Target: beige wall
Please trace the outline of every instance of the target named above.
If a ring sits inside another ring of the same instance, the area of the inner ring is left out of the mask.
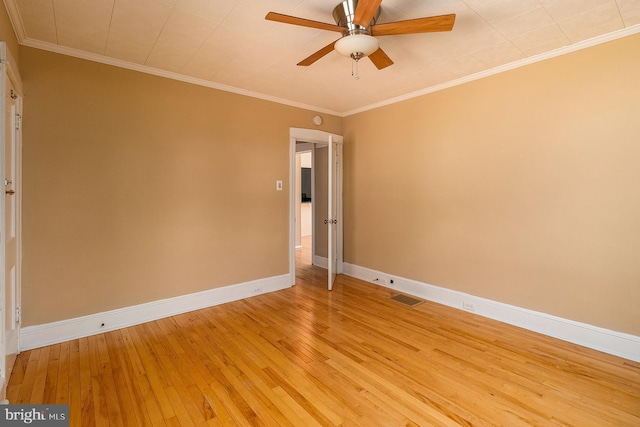
[[[4,2],[0,2],[0,41],[6,42],[8,48],[17,64],[18,68],[20,66],[19,49],[19,45],[12,26],[8,15],[6,9]]]
[[[24,250],[23,301],[25,326],[46,323],[237,283],[288,273],[289,127],[312,127],[313,112],[24,47],[21,52],[22,76],[25,91],[23,168],[24,172]],[[341,118],[325,115],[322,130],[341,134]],[[275,181],[284,180],[284,191],[275,191]]]
[[[640,336],[640,81],[640,34],[615,41],[390,106],[347,117],[344,122],[345,152],[345,262],[526,308]]]

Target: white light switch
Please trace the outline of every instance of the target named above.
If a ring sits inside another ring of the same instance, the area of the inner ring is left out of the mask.
[[[282,191],[283,187],[283,183],[282,180],[277,180],[276,183],[276,190],[278,191]]]

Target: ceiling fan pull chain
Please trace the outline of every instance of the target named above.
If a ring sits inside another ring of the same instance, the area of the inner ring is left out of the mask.
[[[355,80],[359,80],[358,69],[358,62],[360,62],[356,59],[353,59],[352,64],[352,76],[353,76]]]

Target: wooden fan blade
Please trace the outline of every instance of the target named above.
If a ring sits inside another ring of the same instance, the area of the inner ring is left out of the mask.
[[[296,25],[313,28],[325,30],[334,31],[342,33],[346,29],[336,25],[296,17],[273,12],[269,12],[265,17],[265,19],[273,21]]]
[[[388,23],[370,26],[371,35],[375,36],[409,34],[431,32],[436,32],[451,31],[455,21],[456,14],[451,14],[447,15],[437,16]]]
[[[308,66],[312,64],[321,58],[334,50],[335,41],[333,42],[303,60],[296,65],[301,66]]]
[[[383,0],[360,0],[357,5],[354,15],[353,23],[365,27],[369,27],[371,21],[379,7],[382,1]]]
[[[379,48],[378,50],[368,56],[369,58],[377,68],[379,70],[387,67],[393,64],[393,62],[382,49]]]

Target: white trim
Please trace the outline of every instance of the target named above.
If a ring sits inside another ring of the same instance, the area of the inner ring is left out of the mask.
[[[366,111],[401,102],[424,95],[460,85],[521,67],[577,51],[638,33],[640,33],[640,24],[582,41],[547,52],[532,56],[454,80],[396,97],[341,113],[341,117],[345,117]]]
[[[7,65],[7,74],[13,85],[16,92],[21,96],[23,95],[22,82],[16,62],[11,52],[8,48],[6,42],[0,42],[0,63]]]
[[[344,263],[344,274],[366,281],[371,282],[431,301],[459,309],[473,312],[478,315],[496,320],[596,350],[635,361],[640,363],[640,337],[603,328],[515,306],[428,284],[388,274],[356,265]],[[392,278],[393,284],[389,283]]]
[[[15,0],[5,0],[4,3],[8,13],[9,18],[18,41],[21,45],[26,37],[23,23],[19,12]]]
[[[329,258],[316,255],[313,255],[312,260],[313,265],[326,269],[328,269],[328,259]]]
[[[291,286],[290,275],[276,276],[175,297],[70,319],[39,325],[23,327],[21,331],[21,350],[28,350],[123,328],[183,313],[217,305],[287,288]]]

